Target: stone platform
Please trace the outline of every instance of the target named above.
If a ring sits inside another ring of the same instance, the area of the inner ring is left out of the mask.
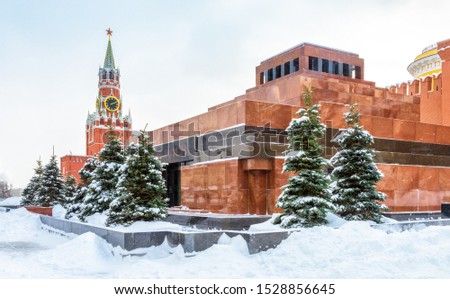
[[[249,253],[253,254],[273,248],[278,245],[292,233],[300,230],[271,231],[267,232],[253,232],[241,229],[248,227],[252,224],[258,223],[268,220],[269,216],[260,217],[262,216],[255,217],[243,215],[229,218],[224,216],[220,217],[201,217],[197,215],[170,215],[169,221],[190,226],[190,230],[186,231],[153,231],[131,232],[123,232],[108,228],[41,215],[40,219],[43,224],[66,233],[82,234],[87,232],[91,232],[96,234],[104,239],[113,246],[118,246],[129,251],[137,249],[161,245],[166,239],[169,246],[174,247],[181,245],[186,254],[192,254],[196,252],[203,251],[218,243],[220,237],[224,234],[230,237],[240,236],[246,241]],[[240,230],[223,229],[206,231],[204,230],[193,230],[194,227],[205,227],[210,223],[215,229],[222,228],[233,227]],[[241,220],[243,221],[241,225],[237,224]]]
[[[187,226],[199,229],[209,229],[232,230],[248,230],[251,225],[264,222],[270,219],[271,215],[241,215],[223,214],[201,213],[190,213],[184,212],[180,213],[174,212],[169,212],[169,216],[164,220],[173,223],[183,226]]]
[[[394,220],[403,222],[404,221],[409,221],[430,220],[436,220],[444,218],[448,218],[448,216],[447,216],[440,211],[434,211],[430,212],[396,212],[392,213],[388,212],[387,213],[383,213],[383,215]]]
[[[249,254],[253,254],[268,250],[276,247],[292,233],[299,232],[301,229],[273,231],[248,231],[251,225],[267,221],[272,216],[244,215],[228,215],[196,213],[177,213],[171,212],[166,221],[181,225],[185,229],[177,230],[153,231],[121,232],[115,229],[41,215],[40,221],[49,231],[70,233],[79,235],[88,232],[92,232],[104,239],[113,246],[119,246],[128,251],[162,245],[165,241],[171,247],[181,246],[187,255],[191,255],[209,248],[218,243],[223,234],[231,238],[239,236],[246,242]],[[396,223],[374,225],[371,227],[388,232],[398,232],[413,229],[420,229],[430,226],[450,226],[450,218],[436,219],[437,214],[430,214],[422,215],[406,213],[402,217],[423,218],[416,221],[403,221]],[[6,212],[17,207],[3,207]]]
[[[372,225],[372,227],[377,229],[381,229],[389,233],[392,232],[400,232],[408,230],[418,230],[430,226],[450,226],[450,219],[448,218],[446,219],[423,220],[411,221],[405,221],[396,223],[392,223],[380,224]]]

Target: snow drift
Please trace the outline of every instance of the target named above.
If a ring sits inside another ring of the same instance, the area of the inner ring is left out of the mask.
[[[181,248],[170,249],[166,244],[156,247],[138,250],[145,256],[134,256],[119,248],[114,248],[96,235],[89,233],[78,236],[65,237],[50,233],[42,229],[38,216],[27,212],[23,208],[6,213],[0,213],[0,278],[450,278],[450,227],[430,227],[419,230],[391,233],[371,228],[369,223],[363,222],[340,223],[340,228],[322,227],[309,228],[293,234],[276,248],[250,256],[241,239],[223,236],[218,244],[207,250],[187,258]],[[19,247],[12,251],[10,244],[32,244],[31,249],[23,250]]]

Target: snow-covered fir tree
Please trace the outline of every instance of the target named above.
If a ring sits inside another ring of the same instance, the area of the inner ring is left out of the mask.
[[[136,221],[149,221],[162,219],[167,216],[167,201],[165,198],[166,191],[165,182],[162,176],[162,164],[154,155],[152,144],[148,142],[148,137],[145,131],[141,131],[139,138],[139,143],[130,145],[127,149],[127,155],[123,170],[118,182],[117,189],[117,198],[112,201],[107,221],[107,225],[121,224],[128,225]]]
[[[68,202],[66,208],[67,211],[65,217],[67,220],[75,216],[77,217],[81,212],[81,206],[87,194],[89,184],[92,182],[94,176],[94,172],[99,162],[97,157],[90,157],[86,162],[83,167],[79,172],[80,180],[81,178],[81,183],[77,186],[76,191],[73,197]]]
[[[318,140],[323,137],[325,132],[325,126],[320,122],[319,105],[313,105],[312,100],[312,92],[309,90],[303,94],[306,109],[301,109],[296,113],[301,117],[292,120],[287,130],[288,135],[289,145],[287,152],[288,156],[285,160],[283,168],[283,172],[295,172],[294,176],[290,177],[287,185],[282,187],[282,192],[278,199],[276,206],[285,210],[281,214],[274,219],[274,223],[286,228],[301,227],[310,227],[327,223],[326,216],[327,212],[333,210],[334,208],[330,201],[330,192],[328,189],[330,181],[324,171],[327,162],[322,156],[322,147]]]
[[[34,170],[34,174],[25,188],[22,193],[21,207],[22,206],[34,206],[38,204],[41,200],[38,196],[40,195],[39,189],[40,190],[42,184],[42,180],[43,168],[41,159],[40,159],[38,160],[37,161],[37,166]]]
[[[65,192],[64,196],[65,198],[63,202],[62,203],[61,202],[62,206],[67,207],[68,204],[72,202],[77,192],[77,183],[76,178],[72,175],[68,175],[64,180]]]
[[[91,215],[108,211],[110,204],[116,197],[116,186],[121,172],[121,168],[124,162],[123,146],[119,138],[115,136],[114,132],[111,129],[108,133],[108,141],[98,155],[99,162],[92,174],[92,179],[87,188],[85,197],[80,207],[80,213],[78,217],[82,220]]]
[[[386,199],[386,195],[376,190],[376,184],[383,176],[373,161],[374,156],[374,152],[372,148],[374,141],[372,136],[359,125],[360,115],[355,106],[351,104],[349,112],[345,113],[345,118],[346,122],[349,127],[339,135],[336,140],[340,147],[336,155],[330,160],[334,167],[332,174],[335,181],[332,185],[332,201],[336,207],[336,213],[345,219],[350,220],[371,220],[380,223],[381,211],[388,209],[382,202]]]
[[[49,207],[54,205],[63,203],[65,199],[65,189],[64,185],[57,162],[55,155],[52,155],[49,162],[45,166],[43,170],[41,185],[41,188],[39,188],[37,205],[45,207]]]

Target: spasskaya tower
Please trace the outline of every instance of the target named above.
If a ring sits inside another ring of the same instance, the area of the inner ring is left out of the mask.
[[[92,114],[88,112],[85,129],[86,135],[86,156],[76,155],[71,154],[61,157],[61,174],[65,177],[73,174],[79,183],[80,180],[78,172],[84,165],[88,158],[97,154],[104,146],[108,139],[108,133],[111,129],[117,137],[119,137],[124,145],[128,145],[132,135],[132,121],[130,111],[126,117],[123,113],[123,100],[120,90],[120,70],[116,67],[111,42],[112,30],[106,29],[108,41],[103,67],[99,67],[98,78],[98,92],[95,103],[95,110]]]
[[[98,153],[103,147],[107,139],[107,133],[111,128],[120,139],[125,145],[130,138],[132,130],[132,121],[130,113],[125,116],[122,111],[123,105],[123,101],[120,90],[120,70],[116,67],[112,50],[111,39],[112,31],[107,28],[108,43],[103,66],[99,68],[98,77],[98,94],[96,100],[96,110],[92,113],[88,113],[86,124],[86,155],[92,156]]]

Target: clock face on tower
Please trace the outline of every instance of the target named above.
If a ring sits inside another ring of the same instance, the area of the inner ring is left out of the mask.
[[[113,96],[108,96],[108,97],[104,99],[104,105],[107,110],[111,112],[114,112],[118,110],[120,106],[120,100]]]

